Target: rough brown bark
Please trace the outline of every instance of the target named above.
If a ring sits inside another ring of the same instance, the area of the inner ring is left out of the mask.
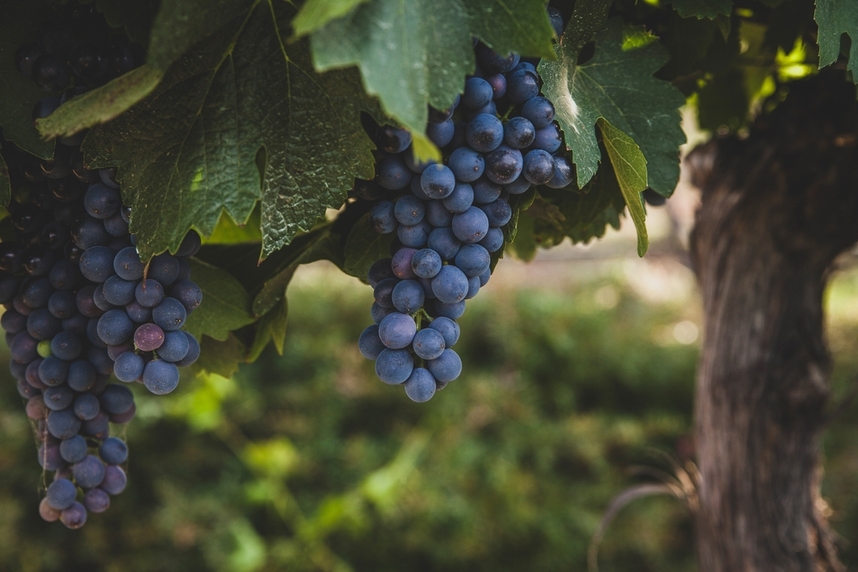
[[[826,73],[792,85],[785,100],[758,121],[746,138],[729,137],[713,141],[690,155],[694,184],[702,189],[702,201],[692,239],[692,257],[703,297],[706,325],[697,385],[695,437],[700,474],[696,522],[699,565],[701,572],[840,571],[819,492],[819,439],[828,413],[830,360],[824,339],[822,294],[835,257],[858,240],[858,109],[854,89],[838,73]]]

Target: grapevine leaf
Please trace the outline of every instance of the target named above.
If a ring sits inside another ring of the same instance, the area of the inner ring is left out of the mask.
[[[34,40],[38,27],[54,10],[49,3],[39,0],[0,0],[0,81],[0,123],[5,138],[32,154],[45,159],[53,158],[54,143],[42,140],[37,131],[31,118],[34,105],[47,95],[32,79],[21,74],[15,67],[15,53],[20,46]]]
[[[231,377],[238,372],[239,364],[244,361],[245,353],[245,346],[235,335],[230,334],[225,341],[218,341],[206,336],[200,338],[201,353],[198,361],[194,364],[196,369],[220,375],[227,378]]]
[[[685,18],[694,17],[698,19],[706,18],[712,20],[716,19],[720,15],[729,16],[732,10],[732,0],[673,0],[673,7],[681,17]]]
[[[838,59],[840,53],[841,39],[842,34],[848,34],[851,40],[851,44],[847,69],[853,72],[853,80],[858,84],[858,4],[853,0],[816,0],[816,7],[814,18],[818,25],[819,64],[820,68],[830,65]]]
[[[602,134],[606,150],[615,172],[617,180],[636,228],[638,241],[637,250],[639,256],[644,256],[648,246],[648,236],[645,221],[645,212],[641,195],[642,191],[647,188],[647,162],[641,150],[631,138],[601,118],[597,123]]]
[[[161,73],[146,64],[130,72],[123,75],[100,87],[74,98],[61,106],[48,117],[36,121],[37,128],[42,136],[48,138],[60,137],[74,134],[84,129],[112,120],[150,93],[156,88],[162,77]]]
[[[358,65],[367,93],[378,96],[385,112],[417,135],[423,134],[428,116],[427,103],[439,109],[448,108],[464,87],[465,75],[473,72],[475,63],[471,37],[476,36],[500,53],[516,52],[534,56],[553,57],[551,41],[553,33],[542,0],[370,0],[345,16],[332,21],[312,34],[313,61],[317,69],[322,70]]]
[[[136,0],[132,1],[112,0],[96,0],[97,8],[104,16],[109,25],[116,28],[122,27],[130,39],[145,46],[149,40],[151,25],[158,8],[158,2],[154,0]]]
[[[261,240],[261,231],[260,229],[261,221],[259,209],[258,206],[251,215],[246,224],[237,224],[226,212],[222,212],[221,217],[211,236],[203,242],[205,244],[227,244],[250,243],[259,243]],[[254,248],[257,252],[259,248]]]
[[[269,313],[279,302],[285,298],[286,289],[293,276],[298,264],[293,264],[263,284],[262,288],[253,301],[252,308],[253,315],[257,317],[263,317]]]
[[[193,258],[190,260],[192,275],[203,291],[203,303],[192,313],[188,316],[185,327],[188,332],[199,338],[204,334],[220,341],[226,341],[231,332],[253,322],[255,318],[249,313],[250,299],[248,293],[240,283],[228,273],[214,266]]]
[[[0,205],[8,205],[11,199],[11,185],[9,177],[9,170],[2,155],[0,155]]]
[[[347,237],[344,255],[343,271],[366,282],[370,266],[376,261],[390,256],[390,247],[394,237],[394,233],[386,234],[379,234],[372,226],[370,219],[370,212],[358,220]]]
[[[277,304],[277,305],[262,317],[257,324],[255,330],[255,335],[252,344],[248,350],[246,360],[253,363],[259,356],[268,344],[269,340],[273,342],[278,354],[283,355],[284,343],[288,321],[288,303],[285,295]]]
[[[262,258],[289,243],[298,232],[309,230],[328,208],[340,207],[355,177],[372,178],[372,145],[357,120],[363,92],[356,72],[338,71],[319,75],[312,71],[307,42],[282,43],[293,10],[287,3],[255,1],[248,10],[212,33],[171,66],[158,88],[144,101],[110,123],[95,127],[83,144],[88,161],[95,166],[117,165],[124,199],[134,209],[130,227],[139,237],[137,246],[144,260],[168,248],[176,249],[190,226],[207,236],[213,232],[224,208],[235,221],[246,221],[261,198]],[[265,150],[266,160],[262,177],[255,161],[260,148]]]
[[[679,146],[686,140],[680,125],[678,108],[685,103],[682,94],[668,82],[657,79],[651,75],[669,59],[666,50],[657,42],[624,47],[623,24],[621,18],[611,18],[607,28],[595,36],[595,52],[592,58],[581,66],[577,65],[577,51],[569,49],[575,39],[568,37],[572,28],[567,29],[559,44],[559,59],[555,61],[542,61],[538,68],[544,80],[543,91],[556,107],[558,119],[564,131],[567,145],[572,151],[577,173],[578,185],[582,187],[597,173],[601,155],[595,131],[596,120],[602,118],[634,140],[647,160],[648,186],[668,197],[675,187],[679,174]]]
[[[568,29],[559,40],[564,43],[566,48],[576,53],[603,27],[613,0],[577,0],[575,5]]]
[[[535,257],[537,250],[537,245],[534,232],[534,220],[530,213],[526,212],[520,212],[515,239],[507,246],[512,254],[522,261],[529,262]]]
[[[308,0],[302,7],[293,22],[294,31],[296,36],[300,37],[313,32],[322,27],[332,20],[345,16],[359,5],[369,0]]]

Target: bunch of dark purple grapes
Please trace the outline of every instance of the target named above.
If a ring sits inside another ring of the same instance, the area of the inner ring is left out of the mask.
[[[521,61],[518,55],[502,56],[482,44],[476,44],[477,72],[467,79],[464,93],[448,111],[431,110],[426,134],[443,152],[443,163],[415,161],[409,132],[384,125],[376,133],[376,142],[385,151],[376,158],[376,182],[382,189],[405,194],[376,202],[370,214],[371,223],[379,234],[396,233],[391,258],[376,261],[367,276],[376,296],[371,313],[375,324],[363,330],[358,345],[364,357],[376,360],[376,375],[387,384],[403,384],[408,398],[423,403],[462,373],[462,361],[452,348],[461,333],[456,321],[465,311],[465,301],[475,296],[490,279],[492,258],[505,244],[504,228],[514,214],[508,198],[527,192],[532,186],[567,187],[574,178],[568,154],[561,152],[562,134],[554,119],[555,111],[551,102],[540,95],[540,78],[533,63]],[[550,13],[556,30],[563,29],[556,11]]]
[[[12,358],[10,367],[40,443],[37,459],[44,470],[56,472],[40,506],[40,515],[47,521],[59,520],[72,529],[83,526],[89,512],[102,513],[126,486],[127,444],[110,434],[110,423],[125,424],[136,415],[133,393],[127,386],[111,382],[111,373],[124,382],[139,381],[155,394],[170,393],[179,383],[178,367],[194,363],[200,352],[195,338],[180,330],[188,313],[200,305],[202,293],[191,280],[187,257],[201,246],[198,234],[190,232],[175,255],[165,254],[154,258],[147,268],[141,263],[128,230],[130,210],[122,206],[114,169],[87,170],[78,147],[80,136],[59,140],[53,160],[39,160],[8,145],[3,149],[13,186],[13,200],[8,208],[10,216],[0,222],[0,302],[5,309],[0,320]],[[48,90],[68,89],[60,97],[50,96],[36,105],[35,118],[91,85],[128,69],[120,66],[96,73],[83,66],[85,47],[74,42],[73,26],[52,20],[40,30],[40,43],[21,47],[16,55],[18,67]],[[78,54],[71,66],[71,80],[45,82],[45,68],[69,62],[70,54]],[[130,65],[134,62],[123,56],[121,60]]]

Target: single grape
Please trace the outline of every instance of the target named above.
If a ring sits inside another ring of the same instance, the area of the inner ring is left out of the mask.
[[[433,315],[436,317],[447,317],[456,320],[464,314],[466,304],[464,299],[462,301],[454,303],[444,303],[437,301],[434,306],[434,311]],[[468,281],[468,291],[465,296],[466,300],[470,292],[470,278]]]
[[[534,141],[536,134],[536,129],[531,121],[524,117],[518,116],[510,119],[504,126],[504,143],[512,148],[519,149],[523,149],[529,147]]]
[[[452,193],[455,186],[456,180],[454,173],[449,167],[439,164],[433,164],[425,169],[421,175],[421,188],[427,196],[437,199],[442,199],[448,196]]]
[[[76,394],[66,384],[54,387],[49,387],[43,391],[43,396],[44,402],[47,408],[53,411],[60,411],[66,409],[71,406],[74,400]]]
[[[427,221],[424,220],[417,224],[412,226],[407,226],[401,225],[397,230],[397,236],[403,245],[415,249],[419,249],[424,247],[427,243],[432,227]]]
[[[413,254],[411,265],[413,272],[417,277],[430,279],[437,275],[441,268],[443,263],[439,254],[430,248],[426,248],[418,251]]]
[[[123,463],[126,461],[128,454],[128,448],[124,441],[115,437],[110,437],[104,441],[99,449],[99,454],[102,460],[109,465],[118,465]]]
[[[55,335],[50,342],[51,353],[55,356],[60,359],[69,361],[73,360],[79,356],[83,350],[83,342],[78,336],[70,332],[63,331]]]
[[[87,511],[94,513],[103,513],[110,507],[110,498],[106,492],[99,488],[93,488],[84,494],[83,504]]]
[[[455,264],[468,278],[478,276],[489,269],[491,260],[488,250],[478,244],[464,244],[455,257]]]
[[[151,279],[141,280],[136,287],[135,292],[135,296],[136,302],[145,308],[153,308],[159,305],[164,300],[164,290],[162,285],[156,281]]]
[[[394,214],[397,221],[401,224],[407,226],[411,226],[416,225],[424,219],[425,213],[424,202],[412,195],[404,195],[397,200],[394,207]]]
[[[457,183],[453,193],[442,201],[446,209],[452,213],[460,213],[464,212],[473,204],[474,192],[472,186],[466,183]]]
[[[485,161],[482,155],[476,151],[464,146],[455,149],[448,159],[449,166],[457,180],[461,182],[471,182],[477,180],[483,173],[485,169]]]
[[[523,166],[523,157],[520,151],[504,145],[502,145],[486,156],[486,176],[493,182],[500,185],[505,185],[515,180],[521,173]]]
[[[411,171],[402,160],[399,155],[385,155],[376,164],[376,179],[379,184],[386,189],[391,190],[399,190],[405,188],[410,182],[413,175]]]
[[[413,370],[413,358],[407,350],[402,350],[386,349],[381,352],[376,360],[376,374],[382,382],[393,385],[400,384],[406,381],[410,376]]]
[[[83,505],[75,501],[70,507],[61,512],[60,521],[68,528],[73,530],[81,528],[86,523],[87,517],[87,512]]]
[[[560,147],[562,143],[562,137],[559,128],[553,123],[545,127],[536,131],[536,135],[530,149],[542,149],[550,153],[555,153]]]
[[[426,130],[426,134],[433,143],[439,147],[444,147],[450,143],[453,138],[455,131],[455,125],[450,117],[446,121],[438,123],[428,123]]]
[[[40,502],[39,509],[39,513],[42,519],[48,522],[53,522],[58,521],[61,515],[61,511],[52,508],[49,505],[46,498]]]
[[[439,358],[427,362],[427,367],[437,380],[444,383],[448,383],[458,378],[462,371],[462,363],[461,359],[455,351],[451,349],[445,349]]]
[[[182,332],[187,337],[189,345],[189,349],[185,357],[175,363],[179,367],[186,367],[191,365],[196,362],[200,355],[201,350],[200,345],[196,338],[192,335],[186,332]]]
[[[99,488],[100,488],[110,495],[114,496],[121,493],[125,489],[127,482],[127,478],[122,468],[115,465],[108,465],[105,469],[105,473],[104,478]]]
[[[414,280],[403,280],[395,286],[392,295],[392,300],[396,309],[403,314],[411,314],[422,308],[425,297],[423,290],[420,284]]]
[[[113,263],[114,270],[121,279],[132,281],[142,279],[144,271],[144,266],[140,260],[135,247],[128,246],[116,253]]]
[[[404,383],[406,395],[413,401],[419,403],[425,402],[432,398],[436,390],[436,381],[432,373],[428,370],[424,368],[415,368],[409,377]]]
[[[490,227],[485,237],[478,243],[491,253],[497,252],[504,244],[505,240],[503,232],[500,228],[494,227]]]
[[[446,347],[444,338],[440,332],[431,328],[425,328],[418,331],[413,340],[412,345],[414,351],[420,358],[428,360],[438,358]]]
[[[505,225],[511,220],[512,210],[509,204],[506,200],[499,198],[499,199],[487,205],[482,205],[480,208],[486,215],[490,227],[500,227]]]
[[[178,368],[175,364],[167,362],[163,360],[154,360],[146,364],[142,377],[145,387],[152,393],[158,395],[165,395],[175,390],[179,382],[179,373]]]
[[[394,206],[391,201],[383,200],[374,205],[370,213],[370,223],[378,234],[388,234],[395,231],[398,225],[394,212]]]
[[[558,189],[565,188],[572,184],[576,178],[569,158],[561,154],[554,156],[554,168],[551,180],[546,183],[547,187]]]
[[[378,335],[378,325],[373,325],[366,328],[361,334],[359,338],[358,347],[362,355],[368,359],[375,360],[378,356],[386,347],[381,341]]]
[[[452,222],[452,218],[453,214],[446,208],[441,200],[430,200],[426,205],[426,220],[431,226],[436,228],[443,227],[449,227]]]
[[[89,394],[82,394],[77,397],[74,402],[73,409],[75,416],[83,421],[87,421],[95,418],[100,411],[100,404],[96,396]],[[77,462],[76,460],[66,459],[69,462]]]
[[[175,256],[182,257],[192,256],[196,255],[201,247],[201,237],[195,230],[189,230],[176,252]]]
[[[528,152],[524,157],[524,166],[521,174],[531,183],[537,185],[545,184],[549,182],[553,176],[554,172],[554,160],[550,153],[542,149],[535,149]]]
[[[115,345],[121,344],[130,338],[135,328],[133,323],[124,310],[118,309],[114,309],[108,311],[98,319],[97,326],[98,337],[106,344]]]
[[[411,343],[416,333],[416,325],[413,319],[406,314],[396,312],[389,315],[384,318],[379,325],[379,338],[386,347],[392,349],[400,349],[408,347]]]
[[[69,439],[77,435],[81,427],[81,420],[76,417],[71,409],[67,409],[59,411],[51,411],[47,420],[47,430],[53,436],[59,439]]]
[[[507,75],[507,91],[506,95],[513,104],[520,105],[539,94],[539,83],[538,74],[534,71],[525,68],[521,68]]]
[[[168,362],[175,363],[179,361],[185,357],[189,350],[189,342],[184,332],[180,331],[170,331],[165,334],[164,342],[156,351],[157,355],[163,360]]]
[[[157,281],[164,287],[169,286],[175,282],[178,277],[179,271],[179,264],[177,259],[173,256],[169,254],[162,254],[153,258],[150,262],[148,270],[147,278]]]
[[[77,307],[75,294],[70,291],[64,290],[53,292],[48,301],[48,310],[53,316],[59,319],[67,319],[77,314]],[[21,316],[18,314],[13,312],[13,315]],[[4,319],[6,314],[4,313]]]
[[[525,192],[530,189],[531,183],[524,175],[520,175],[516,180],[503,186],[503,189],[511,195],[519,195]]]
[[[75,435],[75,436],[60,443],[60,455],[66,462],[74,464],[84,459],[87,454],[87,444],[85,439],[79,435]]]
[[[444,317],[437,317],[429,324],[428,328],[434,329],[440,332],[444,338],[446,348],[450,348],[456,344],[460,335],[460,327],[454,320]]]
[[[467,278],[461,270],[451,264],[443,267],[436,277],[432,281],[432,289],[437,299],[444,303],[453,303],[462,301],[467,293],[468,287]]]
[[[396,154],[403,152],[411,144],[412,140],[411,133],[407,130],[386,125],[381,126],[377,129],[375,138],[378,145],[385,151],[389,153]]]
[[[99,400],[102,410],[109,414],[120,414],[129,410],[134,403],[133,395],[127,387],[116,384],[109,384],[99,396]]]
[[[88,280],[101,283],[114,273],[113,263],[114,259],[114,253],[108,246],[93,246],[85,251],[81,256],[80,263],[81,272]]]
[[[395,286],[400,281],[396,278],[389,278],[383,280],[375,287],[374,292],[375,301],[381,308],[393,308],[392,296],[392,292]]]
[[[70,363],[66,380],[70,388],[79,392],[87,391],[93,388],[97,380],[97,371],[90,361],[94,351],[99,351],[98,348],[91,348],[87,354],[87,359],[76,360]]]
[[[464,94],[462,95],[461,102],[464,105],[472,109],[478,109],[483,107],[489,103],[494,99],[494,91],[491,84],[483,78],[477,77],[471,77],[466,81]]]
[[[452,230],[455,236],[464,243],[477,243],[485,237],[489,227],[489,220],[485,212],[480,208],[473,206],[468,208],[465,212],[454,215],[452,225]]]
[[[102,183],[101,182],[90,184],[83,200],[84,207],[89,215],[100,220],[106,219],[118,213],[121,206],[121,199],[118,192]]]
[[[427,243],[428,247],[438,253],[442,260],[452,260],[455,256],[461,246],[461,242],[456,236],[450,227],[436,228],[430,233]]]
[[[503,140],[504,132],[504,128],[502,123],[496,116],[486,113],[477,116],[469,122],[466,131],[466,138],[469,145],[476,151],[483,153],[487,153],[497,149]]]
[[[77,487],[70,481],[66,479],[58,479],[48,486],[46,493],[47,504],[52,508],[61,511],[68,508],[74,503],[77,493]]]
[[[165,337],[165,333],[161,327],[153,323],[145,323],[138,327],[134,334],[134,343],[136,347],[145,352],[153,351],[160,347],[164,343]]]

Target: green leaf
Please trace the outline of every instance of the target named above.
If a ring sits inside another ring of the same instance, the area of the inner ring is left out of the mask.
[[[9,170],[2,155],[0,155],[0,205],[4,206],[9,204],[11,197],[11,185],[9,177]]]
[[[358,65],[367,93],[378,96],[385,112],[417,135],[424,132],[428,115],[427,104],[444,110],[464,88],[465,74],[473,73],[475,62],[471,38],[476,36],[500,53],[516,52],[534,56],[552,57],[552,29],[542,0],[371,0],[345,16],[329,23],[312,34],[313,61],[317,69],[322,70]]]
[[[730,16],[732,9],[732,0],[673,0],[673,6],[680,16],[684,18],[693,17],[700,19],[707,18],[711,20],[716,19],[719,15]]]
[[[70,100],[47,117],[36,121],[37,128],[42,136],[48,138],[60,137],[74,134],[82,130],[111,120],[118,116],[154,90],[162,78],[162,73],[146,65],[121,76],[102,86]]]
[[[577,65],[577,52],[568,48],[574,43],[568,27],[559,44],[559,59],[555,61],[542,61],[538,67],[544,81],[543,92],[556,106],[557,118],[564,131],[567,145],[572,151],[577,173],[578,186],[582,187],[596,174],[601,156],[595,129],[596,120],[602,118],[634,140],[647,160],[648,186],[666,197],[674,191],[679,175],[679,146],[685,142],[678,109],[686,101],[681,93],[668,82],[654,78],[652,74],[668,60],[667,51],[657,42],[624,50],[623,24],[621,18],[611,18],[606,29],[596,35],[594,57],[582,65]]]
[[[239,371],[239,363],[244,362],[245,352],[245,347],[235,335],[230,334],[225,341],[217,341],[206,335],[199,339],[201,350],[200,357],[194,365],[196,369],[219,375],[226,378],[230,378]]]
[[[577,0],[574,7],[573,14],[567,29],[560,39],[564,49],[577,53],[586,43],[590,41],[597,31],[603,28],[613,0]]]
[[[639,256],[643,257],[648,247],[648,236],[645,221],[646,215],[641,195],[642,191],[647,188],[647,161],[637,144],[628,136],[601,118],[597,123],[602,134],[605,147],[637,232],[637,251]]]
[[[54,10],[50,4],[41,0],[0,0],[0,71],[0,125],[3,129],[4,137],[35,156],[45,159],[53,158],[54,143],[42,140],[32,121],[32,111],[35,104],[47,95],[32,79],[21,74],[15,67],[15,52],[21,45],[34,41],[38,27]]]
[[[172,0],[163,2],[152,25],[150,45],[147,56],[147,63],[157,70],[165,71],[197,43],[204,39],[213,39],[224,26],[228,26],[233,20],[241,19],[256,8],[262,3],[265,10],[269,9],[268,4],[274,1],[264,2],[257,0],[220,0],[216,2],[209,0]]]
[[[359,5],[369,0],[307,0],[293,21],[294,34],[299,37],[313,32],[335,19],[345,16]]]
[[[288,322],[288,302],[286,297],[284,296],[273,309],[264,315],[259,321],[256,326],[254,339],[248,351],[246,359],[249,363],[256,360],[268,344],[269,341],[273,342],[276,349],[279,355],[283,354],[286,333]]]
[[[261,217],[258,205],[246,223],[238,224],[232,218],[226,211],[222,211],[221,216],[211,236],[204,241],[204,244],[224,244],[255,243],[257,254],[259,249],[258,243],[261,243]]]
[[[138,248],[143,259],[169,248],[175,250],[191,226],[207,236],[213,232],[224,208],[236,221],[245,221],[261,198],[262,258],[289,243],[298,232],[310,230],[327,209],[340,207],[355,177],[372,178],[372,144],[361,127],[358,114],[364,97],[357,72],[343,71],[318,74],[311,69],[307,41],[286,45],[283,41],[293,10],[287,3],[257,2],[246,12],[215,31],[171,67],[154,93],[121,117],[90,132],[83,146],[89,163],[95,166],[118,165],[124,201],[132,207],[131,231],[138,233]],[[257,153],[264,148],[266,159],[262,179],[256,163]]]
[[[297,263],[287,267],[287,268],[272,278],[264,283],[262,288],[258,294],[253,298],[252,311],[255,317],[263,317],[269,313],[277,304],[285,298],[287,287],[293,276],[298,265]]]
[[[116,28],[122,27],[131,40],[146,46],[149,41],[151,26],[159,4],[156,0],[135,0],[131,1],[115,0],[95,0],[98,9],[104,16],[108,24]]]
[[[819,64],[820,68],[830,65],[838,59],[840,53],[841,39],[842,34],[848,34],[851,40],[851,44],[847,69],[853,72],[853,80],[858,84],[858,3],[853,0],[816,0],[816,7],[814,18],[818,25]]]
[[[204,334],[220,341],[226,341],[231,332],[255,321],[249,310],[250,304],[250,297],[242,285],[228,273],[216,267],[191,257],[190,261],[192,276],[203,292],[203,302],[194,312],[189,315],[184,328],[199,339]]]
[[[390,246],[395,235],[393,233],[387,234],[380,234],[374,230],[370,221],[370,213],[366,213],[353,227],[347,238],[344,252],[345,258],[342,271],[365,282],[367,281],[367,276],[370,266],[376,261],[390,256]]]

